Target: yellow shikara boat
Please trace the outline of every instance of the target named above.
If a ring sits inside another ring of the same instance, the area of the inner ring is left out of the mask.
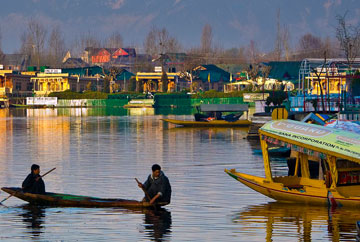
[[[170,123],[187,127],[226,127],[245,126],[249,126],[251,123],[251,121],[247,120],[239,120],[231,122],[224,120],[220,120],[200,121],[180,120],[172,119],[161,119],[164,121]]]
[[[267,123],[259,129],[260,139],[264,162],[265,177],[259,177],[238,172],[234,169],[229,170],[225,169],[225,172],[235,179],[249,187],[275,200],[309,204],[340,206],[347,206],[360,208],[360,135],[353,132],[349,132],[291,120],[276,120]],[[291,149],[291,153],[295,157],[293,167],[288,159],[289,172],[287,176],[277,176],[273,175],[272,166],[268,153],[268,148],[272,145],[287,147]]]
[[[198,111],[204,112],[210,114],[210,115],[195,114],[195,120],[188,120],[166,119],[161,119],[164,121],[170,123],[187,127],[232,127],[245,126],[249,126],[252,122],[246,118],[247,119],[239,119],[241,114],[236,115],[232,114],[222,117],[222,112],[235,112],[239,113],[248,112],[248,104],[201,104]]]

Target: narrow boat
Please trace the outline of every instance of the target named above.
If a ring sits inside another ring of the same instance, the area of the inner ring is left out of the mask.
[[[179,125],[181,125],[185,127],[228,127],[245,126],[249,126],[251,123],[251,121],[247,120],[239,120],[231,122],[224,120],[220,120],[200,121],[190,121],[186,120],[166,119],[162,119],[163,121],[174,124]]]
[[[48,192],[44,194],[38,194],[26,193],[22,192],[21,188],[7,187],[0,188],[5,192],[11,195],[20,199],[28,202],[32,204],[47,206],[53,206],[76,207],[112,207],[135,208],[151,208],[155,206],[147,202],[143,202],[134,200],[120,199],[107,199],[94,197],[74,195],[69,194],[53,193]],[[167,203],[157,203],[156,206],[159,207],[167,205]]]
[[[53,107],[55,106],[39,105],[34,105],[18,104],[10,104],[10,107],[19,108],[34,108],[32,109],[42,108]]]
[[[234,169],[229,170],[225,169],[226,173],[235,179],[258,192],[263,194],[275,200],[281,201],[320,205],[360,207],[360,135],[356,133],[290,120],[275,120],[267,123],[259,129],[260,139],[264,163],[265,177],[260,177],[238,172]],[[268,150],[273,145],[290,148],[293,158],[294,163],[288,162],[287,166],[288,170],[288,175],[276,175],[271,163]]]
[[[201,104],[198,110],[199,112],[195,114],[195,120],[188,120],[166,119],[161,119],[164,121],[170,123],[187,127],[228,127],[245,126],[249,126],[252,122],[246,118],[247,119],[239,119],[244,112],[248,112],[248,104]],[[229,113],[223,117],[222,113]]]

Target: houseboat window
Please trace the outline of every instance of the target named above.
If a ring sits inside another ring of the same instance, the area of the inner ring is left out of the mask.
[[[27,91],[32,91],[33,87],[33,83],[27,83]]]
[[[19,91],[21,90],[21,83],[20,82],[16,82],[16,86],[15,89]]]
[[[76,85],[75,84],[71,84],[71,90],[75,92],[76,92]]]
[[[360,164],[348,160],[342,159],[337,159],[336,164],[338,172],[338,181],[337,185],[339,186],[350,185],[359,185],[360,183]]]

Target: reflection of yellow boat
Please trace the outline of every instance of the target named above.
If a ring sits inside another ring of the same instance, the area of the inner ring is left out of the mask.
[[[173,124],[180,125],[187,127],[226,127],[245,126],[249,126],[251,123],[251,121],[247,120],[239,120],[231,122],[225,120],[221,120],[201,121],[193,121],[185,120],[167,119],[162,119],[162,120]]]
[[[259,230],[266,230],[266,241],[276,241],[276,237],[280,237],[283,239],[287,237],[292,241],[298,241],[302,240],[306,241],[317,240],[324,240],[326,237],[333,238],[329,241],[341,241],[352,240],[356,234],[356,221],[360,219],[360,211],[352,209],[341,208],[339,209],[330,209],[320,206],[300,206],[296,204],[273,202],[266,204],[251,206],[233,216],[232,221],[233,223],[243,227],[241,230],[250,231],[249,236],[256,236],[265,232],[256,232]]]
[[[237,172],[235,169],[225,170],[230,176],[251,188],[275,200],[302,203],[328,205],[342,205],[347,206],[360,207],[360,135],[350,132],[289,120],[277,120],[266,123],[259,131],[261,146],[264,159],[265,178],[250,175]],[[290,168],[288,176],[273,176],[272,166],[268,154],[268,150],[269,144],[274,144],[286,147],[291,149],[296,158],[293,171]],[[317,164],[317,169],[310,169],[310,164]]]

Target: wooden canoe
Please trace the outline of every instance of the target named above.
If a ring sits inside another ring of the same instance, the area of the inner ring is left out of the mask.
[[[47,206],[53,206],[76,207],[112,207],[135,208],[152,208],[155,206],[147,202],[143,202],[134,200],[120,199],[107,199],[94,197],[73,195],[69,194],[52,193],[48,192],[45,194],[38,194],[26,193],[22,192],[21,188],[7,187],[2,187],[1,190],[16,197],[20,199],[28,202],[32,204]],[[156,206],[159,207],[167,205],[167,203],[157,203]]]
[[[187,127],[224,127],[249,126],[251,123],[251,121],[247,120],[239,120],[231,122],[224,120],[201,121],[178,120],[174,119],[173,119],[161,119],[164,121],[170,123]]]

